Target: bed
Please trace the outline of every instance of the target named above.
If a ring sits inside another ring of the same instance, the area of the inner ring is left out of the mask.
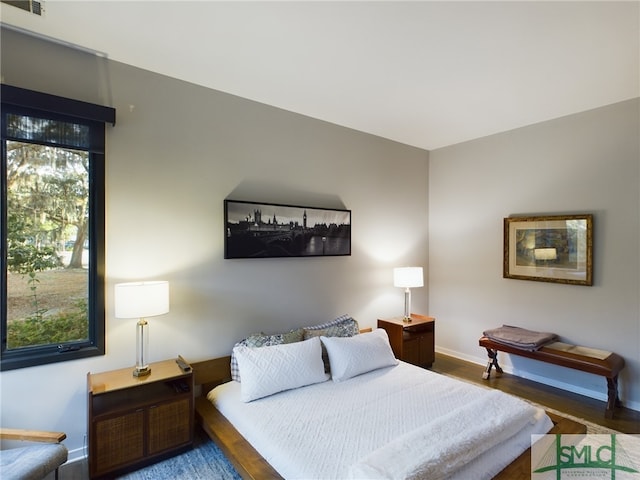
[[[221,448],[244,478],[306,478],[340,479],[383,478],[531,478],[529,448],[531,435],[537,433],[585,433],[585,426],[549,414],[520,400],[497,391],[462,382],[388,357],[384,350],[389,346],[384,330],[378,330],[352,338],[336,339],[317,338],[286,347],[286,360],[295,359],[296,371],[286,372],[284,386],[277,386],[281,379],[267,376],[264,380],[267,390],[256,392],[252,385],[261,382],[252,377],[245,358],[241,360],[242,381],[231,380],[231,356],[192,364],[196,384],[201,386],[201,394],[196,400],[196,421]],[[296,377],[306,364],[305,355],[314,363],[322,345],[326,348],[332,369],[332,378],[328,379],[322,364],[313,363],[316,373],[313,381],[296,387]],[[279,348],[267,349],[247,348],[245,353],[257,356],[259,377],[263,375],[267,365],[269,372],[277,371],[279,360],[270,354]],[[295,382],[290,389],[286,382]]]

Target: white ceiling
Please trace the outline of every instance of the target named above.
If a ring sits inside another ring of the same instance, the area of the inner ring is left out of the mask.
[[[417,2],[332,2],[102,1],[75,1],[45,0],[42,18],[3,4],[0,13],[3,23],[100,52],[111,59],[327,121],[427,149],[433,149],[621,101],[640,96],[640,2]]]

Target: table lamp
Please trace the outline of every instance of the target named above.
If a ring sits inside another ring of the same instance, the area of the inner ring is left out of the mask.
[[[399,268],[394,268],[394,286],[405,288],[404,315],[403,320],[406,322],[411,322],[411,293],[410,288],[415,287],[423,287],[423,267],[401,267]]]
[[[148,324],[146,317],[162,315],[169,312],[169,285],[167,281],[153,281],[149,282],[141,282],[121,283],[115,285],[115,318],[139,318],[136,333],[136,365],[132,375],[139,377],[148,375],[151,371],[147,361],[148,339]]]

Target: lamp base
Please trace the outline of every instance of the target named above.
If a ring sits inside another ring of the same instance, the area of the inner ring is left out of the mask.
[[[147,362],[148,338],[148,323],[145,318],[140,318],[136,327],[136,361],[135,368],[133,372],[133,377],[143,377],[150,374],[151,370]]]
[[[406,324],[411,322],[411,293],[410,288],[407,287],[405,290],[404,303],[404,315],[403,320]]]
[[[147,366],[148,367],[142,367],[140,368],[136,367],[133,372],[133,376],[137,377],[141,377],[149,375],[151,372],[151,368]]]

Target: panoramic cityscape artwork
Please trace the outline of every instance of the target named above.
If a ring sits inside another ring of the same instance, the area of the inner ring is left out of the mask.
[[[244,258],[293,257],[342,256],[351,254],[351,210],[323,209],[310,207],[259,203],[225,200],[225,259]]]

